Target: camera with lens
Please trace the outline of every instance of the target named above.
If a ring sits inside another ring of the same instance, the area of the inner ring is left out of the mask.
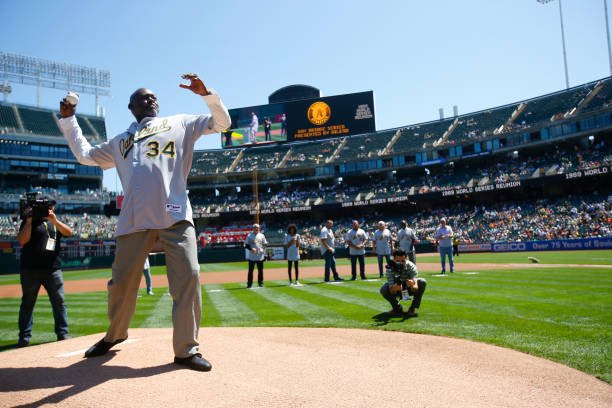
[[[386,266],[387,269],[391,270],[394,276],[394,283],[398,285],[401,285],[402,289],[402,290],[406,289],[406,285],[405,281],[402,281],[401,277],[401,273],[404,269],[404,265],[400,263],[393,260],[389,260],[388,264]]]
[[[20,199],[20,218],[25,219],[26,217],[25,212],[27,208],[32,208],[31,216],[33,220],[41,220],[49,215],[49,211],[51,207],[55,204],[55,201],[46,197],[42,197],[40,192],[32,192],[24,194],[26,197]]]

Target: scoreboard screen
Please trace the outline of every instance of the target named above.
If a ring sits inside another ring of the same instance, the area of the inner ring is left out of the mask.
[[[229,129],[221,134],[223,147],[232,147],[279,142],[287,142],[339,137],[375,131],[374,97],[372,91],[310,99],[234,109],[230,109],[231,125]]]

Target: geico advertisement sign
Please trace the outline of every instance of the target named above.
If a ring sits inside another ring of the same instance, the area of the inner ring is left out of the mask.
[[[522,251],[526,251],[527,247],[525,243],[519,242],[517,243],[504,243],[494,244],[493,247],[493,251],[496,252],[501,252]]]

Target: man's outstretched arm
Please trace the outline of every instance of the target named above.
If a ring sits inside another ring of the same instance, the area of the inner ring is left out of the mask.
[[[182,74],[182,78],[190,81],[190,84],[179,84],[181,88],[190,90],[195,93],[202,96],[211,111],[211,115],[202,115],[195,117],[195,121],[186,124],[186,128],[192,131],[193,135],[196,139],[205,134],[215,133],[219,133],[228,129],[231,124],[231,120],[227,109],[223,104],[217,94],[208,89],[200,78],[195,73]]]
[[[60,113],[62,117],[59,121],[59,127],[68,143],[69,147],[73,153],[75,157],[81,164],[93,166],[99,166],[106,170],[115,166],[112,152],[112,148],[107,141],[92,148],[90,144],[84,137],[75,116],[76,109],[76,105],[67,104],[63,99],[60,103]]]

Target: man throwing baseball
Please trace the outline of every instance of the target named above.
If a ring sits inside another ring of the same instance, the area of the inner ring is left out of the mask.
[[[126,131],[111,140],[92,147],[83,136],[75,116],[76,107],[65,100],[60,103],[60,127],[74,155],[81,164],[99,166],[105,170],[116,166],[125,195],[116,230],[116,253],[112,268],[112,278],[108,283],[108,313],[110,324],[105,337],[86,351],[85,357],[100,356],[128,337],[128,327],[135,311],[138,289],[145,259],[157,240],[161,242],[166,253],[169,290],[173,300],[172,316],[174,329],[173,336],[174,362],[195,370],[208,371],[213,367],[199,352],[198,333],[201,316],[201,292],[195,230],[192,217],[192,209],[186,193],[186,182],[192,161],[194,144],[201,135],[223,132],[230,124],[229,113],[217,95],[209,90],[197,75],[190,73],[181,77],[191,82],[179,86],[202,96],[212,113],[204,115],[179,115],[157,118],[159,109],[156,96],[150,89],[140,88],[131,95],[128,107],[136,119]]]

